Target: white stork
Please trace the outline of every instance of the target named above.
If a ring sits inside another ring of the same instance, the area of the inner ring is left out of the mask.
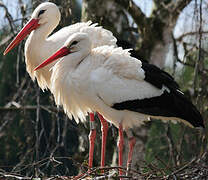
[[[51,77],[51,73],[49,70],[52,65],[40,70],[41,71],[34,72],[33,69],[45,59],[52,55],[52,53],[58,50],[62,46],[69,36],[77,32],[87,33],[91,38],[92,43],[92,47],[97,47],[103,45],[109,45],[116,46],[116,39],[111,32],[101,27],[97,27],[97,24],[92,24],[90,21],[88,22],[77,23],[63,28],[54,34],[50,35],[59,23],[61,17],[60,12],[58,8],[55,4],[50,2],[46,2],[41,4],[36,8],[32,14],[31,18],[27,24],[23,28],[9,45],[4,52],[4,56],[5,55],[21,42],[28,34],[30,34],[25,44],[25,59],[27,71],[33,80],[37,80],[38,84],[42,90],[49,88],[50,90],[51,83],[50,79]],[[94,122],[94,115],[92,112],[90,115],[91,132],[89,136],[90,142],[89,167],[92,167],[94,144],[96,132]],[[108,124],[102,116],[98,113],[102,126],[102,145],[103,143],[102,149],[101,166],[104,166],[105,154],[105,146],[106,136],[108,128]],[[85,113],[81,119],[83,119],[86,114]],[[77,122],[79,120],[76,118]]]
[[[100,112],[107,120],[119,128],[119,133],[120,137],[118,142],[119,156],[119,166],[122,166],[123,130],[125,130],[130,140],[130,148],[128,157],[127,166],[130,166],[132,159],[132,153],[135,140],[127,131],[135,126],[139,126],[151,118],[158,119],[165,121],[169,120],[180,121],[192,127],[204,127],[203,121],[201,115],[195,107],[184,95],[180,90],[177,84],[170,75],[165,72],[160,70],[153,65],[148,64],[130,56],[129,52],[120,48],[116,48],[112,46],[105,46],[93,48],[90,37],[85,33],[76,33],[71,36],[57,52],[41,64],[34,69],[37,70],[61,58],[52,68],[52,74],[51,79],[52,85],[51,90],[54,96],[57,105],[62,105],[68,115],[72,115],[82,118],[87,112],[96,111]]]

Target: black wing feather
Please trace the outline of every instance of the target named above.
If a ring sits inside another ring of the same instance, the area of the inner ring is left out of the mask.
[[[166,72],[162,70],[156,66],[148,63],[148,61],[140,60],[142,63],[142,68],[145,72],[145,78],[144,80],[148,82],[154,86],[160,89],[164,86],[169,88],[170,92],[165,91],[161,96],[151,97],[153,98],[147,98],[140,100],[137,99],[113,104],[112,108],[119,110],[128,110],[138,112],[149,115],[156,116],[171,117],[175,117],[180,118],[187,121],[195,127],[204,127],[203,119],[201,115],[194,105],[189,101],[179,89],[179,86],[172,76]],[[118,40],[117,44],[125,49],[128,48],[132,48],[132,45],[125,41]],[[136,58],[141,59],[137,52],[133,49],[129,52],[131,52],[131,56]]]
[[[169,88],[172,89],[179,89],[179,86],[172,76],[166,72],[162,70],[156,66],[145,62],[142,62],[142,68],[145,72],[145,78],[144,80],[148,82],[158,88],[161,89],[163,86],[164,85]]]
[[[174,91],[170,92],[164,91],[164,93],[160,96],[153,97],[151,98],[146,98],[141,100],[135,99],[137,100],[131,100],[119,103],[116,103],[111,107],[117,110],[128,110],[145,114],[154,116],[173,117],[179,118],[184,120],[188,122],[194,126],[195,127],[204,127],[203,120],[201,115],[194,105],[180,92],[178,91]]]

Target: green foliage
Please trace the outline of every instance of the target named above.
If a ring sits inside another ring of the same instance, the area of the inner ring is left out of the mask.
[[[192,67],[187,66],[183,67],[182,73],[180,77],[181,77],[179,83],[183,89],[183,91],[187,90],[188,88],[192,86],[194,77],[194,68]]]
[[[164,123],[158,120],[153,120],[148,135],[148,139],[146,144],[146,148],[145,159],[147,163],[151,163],[155,164],[159,168],[164,168],[166,173],[169,174],[169,168],[173,169],[174,168],[183,164],[190,161],[194,157],[200,156],[201,146],[200,147],[201,141],[201,132],[185,126],[185,125],[179,123],[175,124],[171,123]],[[149,168],[145,169],[148,170]]]

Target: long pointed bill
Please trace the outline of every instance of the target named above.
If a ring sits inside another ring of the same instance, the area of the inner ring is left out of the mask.
[[[37,19],[31,19],[22,29],[13,40],[8,46],[4,52],[4,56],[5,55],[10,51],[16,46],[29,34],[40,25],[38,23],[39,20]]]
[[[35,68],[34,71],[35,71],[46,66],[47,65],[59,59],[60,58],[65,56],[71,53],[70,51],[71,50],[66,47],[64,47],[60,49],[54,54],[42,63]]]

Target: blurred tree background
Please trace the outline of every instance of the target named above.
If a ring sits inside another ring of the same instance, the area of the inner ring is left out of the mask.
[[[0,112],[1,116],[0,123],[0,173],[10,172],[28,176],[50,176],[55,174],[69,176],[77,174],[88,161],[88,144],[89,120],[84,124],[76,124],[74,120],[69,120],[61,108],[57,108],[49,91],[42,92],[35,81],[33,82],[26,71],[24,59],[24,42],[7,55],[3,56],[4,49],[29,18],[32,12],[44,0],[18,0],[14,1],[0,0]],[[90,20],[113,32],[118,39],[118,45],[127,48],[134,48],[138,58],[146,60],[169,72],[176,80],[187,97],[195,104],[202,114],[207,128],[208,116],[208,40],[208,2],[204,0],[100,0],[68,0],[64,1],[50,0],[59,6],[62,16],[60,24],[55,31],[63,27],[77,22]],[[192,129],[182,124],[165,123],[154,120],[142,127],[133,129],[137,139],[136,148],[133,160],[133,166],[135,170],[150,171],[152,167],[165,168],[160,174],[167,174],[192,160],[203,158],[207,163],[207,131]],[[116,146],[117,134],[116,128],[111,126],[108,136],[106,165],[116,164],[117,156]],[[97,121],[97,134],[95,151],[94,165],[99,167],[101,134],[99,121]],[[126,143],[125,157],[128,149]]]

